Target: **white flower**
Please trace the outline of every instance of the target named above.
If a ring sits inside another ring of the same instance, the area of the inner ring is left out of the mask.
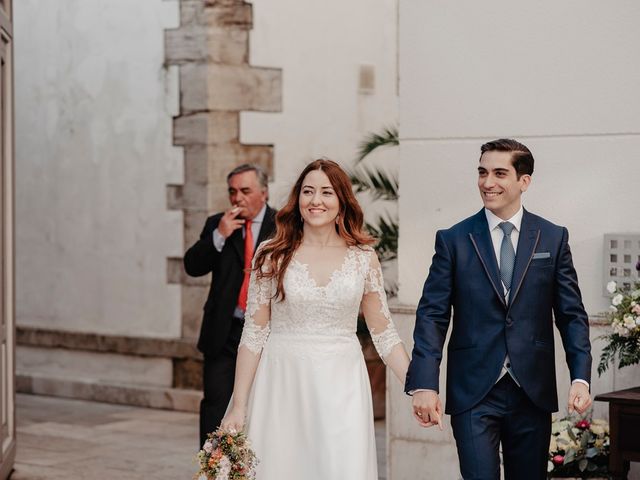
[[[618,309],[616,309],[618,308],[612,305],[610,305],[609,308],[611,312],[617,312]]]
[[[627,329],[631,330],[635,328],[636,325],[635,320],[633,316],[629,314],[628,314],[623,317],[624,325]]]
[[[640,298],[640,289],[637,289],[631,292],[631,296],[633,299],[637,299]]]
[[[611,302],[613,306],[618,306],[622,303],[623,299],[623,295],[622,294],[618,294],[613,297]]]
[[[203,446],[203,450],[208,453],[211,453],[213,449],[213,446],[211,442],[210,441],[206,441]]]
[[[608,293],[612,294],[616,291],[617,287],[617,285],[615,281],[609,281],[606,286],[606,291],[607,289]]]
[[[228,480],[229,474],[230,474],[232,465],[229,459],[226,455],[223,455],[219,463],[219,469],[216,475],[216,480]]]
[[[595,435],[602,436],[600,435],[604,435],[605,431],[603,426],[599,425],[592,424],[590,427],[591,432]]]

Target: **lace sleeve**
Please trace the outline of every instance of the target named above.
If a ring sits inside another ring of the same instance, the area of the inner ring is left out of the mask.
[[[269,335],[270,331],[270,306],[272,295],[272,278],[258,278],[256,270],[251,271],[244,325],[239,346],[244,346],[256,355],[260,354]],[[262,272],[266,271],[268,267],[263,265]]]
[[[368,267],[366,271],[364,292],[361,307],[375,347],[378,353],[383,360],[389,355],[395,345],[402,343],[397,333],[388,308],[381,267],[376,254],[372,251],[370,254],[370,259]]]

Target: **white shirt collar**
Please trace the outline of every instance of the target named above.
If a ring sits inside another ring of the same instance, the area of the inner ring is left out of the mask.
[[[489,231],[493,231],[501,223],[506,220],[501,219],[488,209],[485,208],[485,213],[489,227]],[[509,219],[507,221],[514,225],[515,229],[520,233],[521,224],[523,216],[523,208],[522,203],[518,211],[518,212]]]
[[[265,203],[262,208],[256,216],[252,219],[252,223],[262,223],[265,215],[266,213],[267,206],[266,203]]]

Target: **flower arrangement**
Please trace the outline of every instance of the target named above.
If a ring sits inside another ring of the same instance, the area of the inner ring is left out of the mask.
[[[244,432],[235,433],[218,429],[213,433],[209,433],[208,438],[197,455],[197,460],[201,469],[194,475],[194,480],[254,480],[256,476],[256,468],[258,461]]]
[[[619,368],[640,363],[640,281],[636,281],[630,288],[621,289],[614,281],[607,283],[607,290],[611,295],[610,311],[607,317],[613,331],[602,337],[607,343],[602,352],[598,368],[599,375],[605,372],[610,364],[614,364],[617,355]],[[640,260],[635,268],[640,272]]]
[[[606,476],[608,471],[609,445],[609,425],[605,420],[597,419],[591,420],[587,417],[568,416],[553,421],[549,450],[548,474],[550,478],[564,478],[569,477],[588,478]]]

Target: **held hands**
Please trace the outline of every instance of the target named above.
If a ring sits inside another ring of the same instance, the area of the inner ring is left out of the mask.
[[[574,382],[570,388],[568,398],[568,409],[569,413],[573,413],[575,411],[580,414],[584,413],[591,405],[592,403],[588,387],[584,383],[578,382]]]
[[[245,220],[237,217],[241,211],[241,207],[234,206],[234,207],[226,211],[220,220],[218,227],[218,231],[225,239],[229,237],[234,231],[240,228],[245,224]]]
[[[412,398],[412,402],[414,417],[422,427],[429,427],[437,425],[440,430],[443,431],[442,417],[443,413],[442,404],[438,394],[435,391],[429,390],[425,391],[415,392]]]
[[[234,406],[225,416],[222,421],[221,424],[222,429],[231,433],[236,433],[242,431],[244,427],[246,414],[246,409],[241,407],[236,407]]]

